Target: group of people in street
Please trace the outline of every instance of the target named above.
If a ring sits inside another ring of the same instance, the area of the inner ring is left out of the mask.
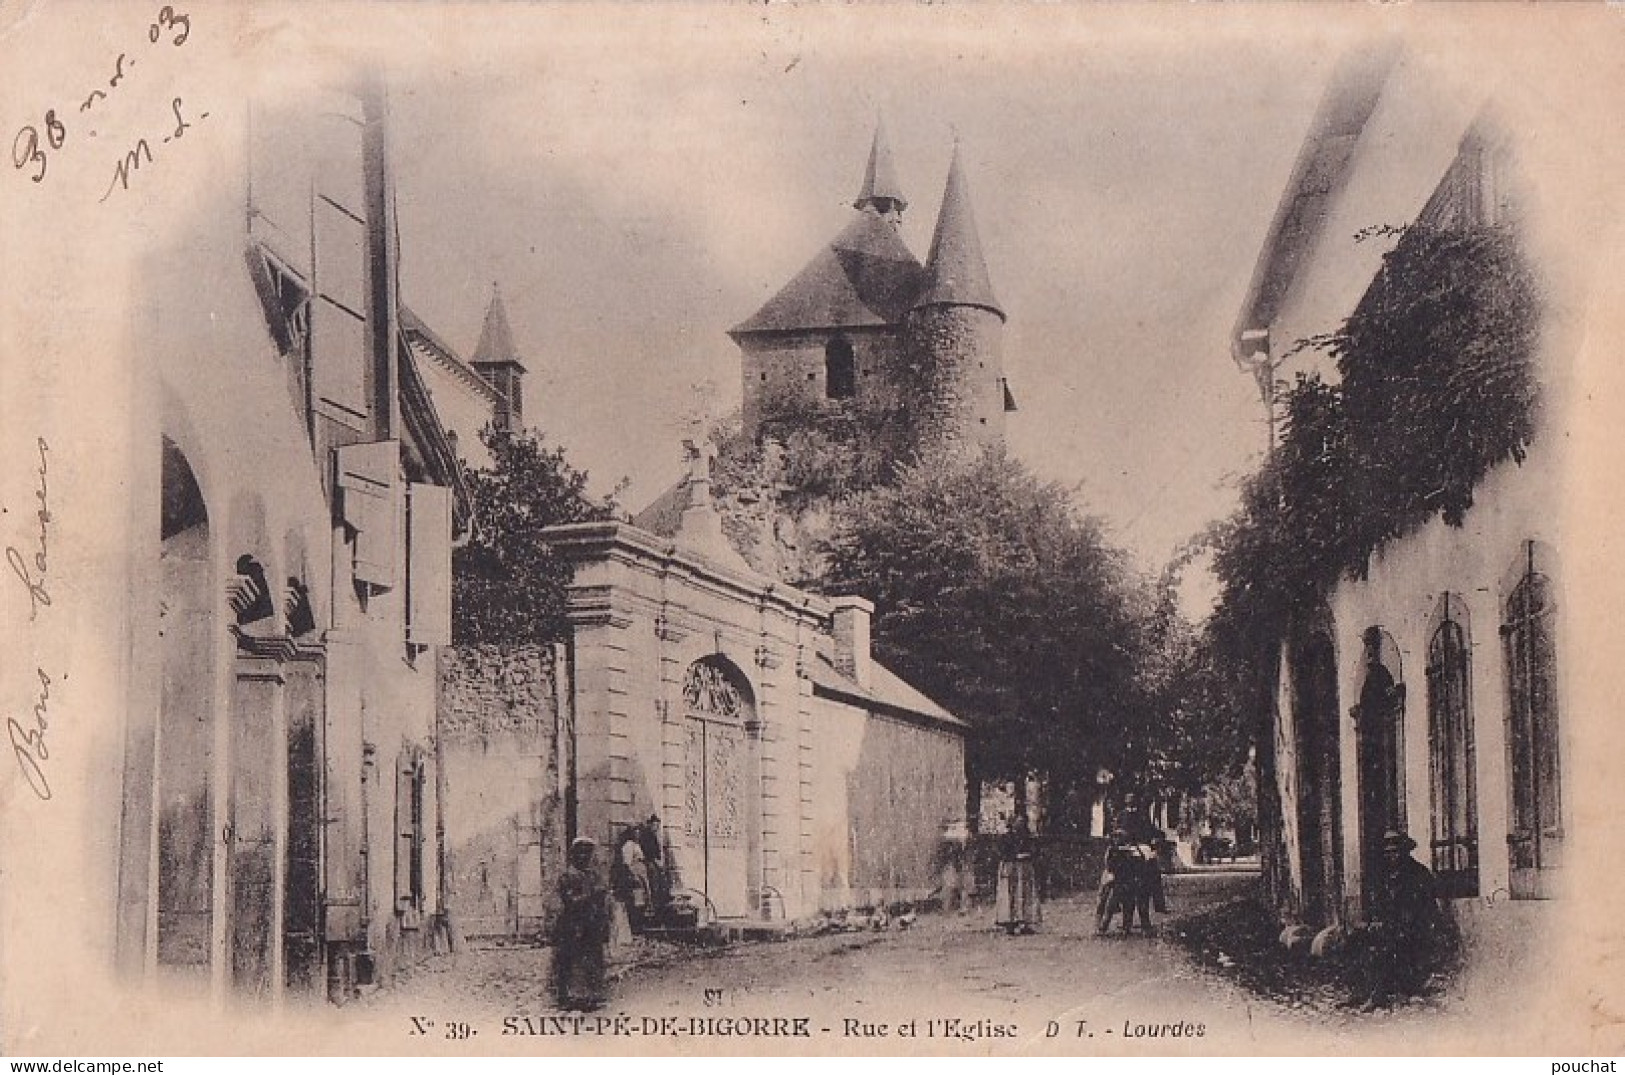
[[[1122,814],[1110,837],[1096,905],[1096,931],[1102,935],[1109,931],[1116,917],[1121,916],[1123,933],[1133,933],[1136,917],[1142,934],[1150,934],[1154,928],[1150,912],[1166,914],[1168,910],[1160,857],[1161,844],[1165,837],[1139,808],[1137,796],[1125,795]]]
[[[657,816],[623,830],[613,846],[608,885],[600,875],[595,841],[581,836],[570,844],[567,866],[557,885],[558,906],[553,933],[553,988],[558,1008],[588,1012],[604,1005],[608,995],[608,953],[618,917],[637,935],[658,924],[673,895],[673,882]],[[1424,991],[1432,974],[1443,967],[1454,952],[1454,933],[1439,903],[1432,872],[1410,855],[1417,844],[1404,834],[1390,831],[1384,838],[1384,875],[1364,926],[1350,937],[1350,958],[1360,982],[1355,1001],[1376,1008]],[[1106,933],[1120,916],[1123,933],[1153,931],[1151,912],[1169,913],[1158,854],[1162,837],[1132,794],[1125,798],[1105,852],[1095,912],[1097,933]],[[1026,813],[1018,810],[999,839],[994,909],[995,926],[1011,936],[1035,933],[1044,920],[1040,846]],[[964,915],[973,907],[976,873],[968,830],[962,821],[948,822],[936,853],[942,911]]]
[[[661,921],[664,909],[671,905],[673,887],[658,816],[652,816],[645,821],[625,828],[614,842],[607,886],[597,865],[597,842],[578,836],[569,847],[566,868],[557,885],[557,911],[553,929],[552,984],[556,1006],[563,1010],[594,1011],[607,1002],[609,951],[618,931],[625,936],[639,936]]]
[[[665,910],[671,903],[672,889],[659,817],[652,814],[646,821],[624,828],[617,840],[611,867],[611,887],[628,932],[633,936],[638,936],[660,923]]]
[[[1104,856],[1095,912],[1097,932],[1106,933],[1115,918],[1121,914],[1124,933],[1133,932],[1136,916],[1142,933],[1152,932],[1151,912],[1166,914],[1168,909],[1159,854],[1164,836],[1143,812],[1135,794],[1126,795]],[[1018,810],[999,842],[999,863],[995,893],[995,924],[1010,935],[1033,934],[1042,922],[1042,893],[1038,843],[1026,813]]]

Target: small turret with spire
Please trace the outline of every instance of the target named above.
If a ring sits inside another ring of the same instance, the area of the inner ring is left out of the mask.
[[[492,421],[498,430],[511,430],[521,428],[523,423],[523,375],[527,372],[519,357],[508,320],[499,285],[493,282],[492,296],[471,365],[502,397]]]
[[[878,119],[861,191],[853,204],[858,210],[871,211],[894,223],[898,223],[908,204],[897,177],[883,119]]]

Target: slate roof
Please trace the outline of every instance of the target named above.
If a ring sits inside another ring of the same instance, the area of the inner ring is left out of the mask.
[[[827,656],[819,654],[806,665],[807,676],[814,683],[815,692],[861,705],[871,703],[881,710],[898,715],[922,717],[932,722],[947,724],[962,729],[968,727],[965,721],[950,712],[876,661],[871,661],[871,684],[867,690],[835,668]]]
[[[480,338],[475,350],[473,361],[475,365],[492,364],[512,364],[524,371],[508,320],[499,289],[493,288],[493,295],[485,317]]]
[[[1333,74],[1302,147],[1263,244],[1232,339],[1233,358],[1245,366],[1249,352],[1243,338],[1247,332],[1267,329],[1276,319],[1298,277],[1299,270],[1321,236],[1333,202],[1341,190],[1357,144],[1382,95],[1399,55],[1390,43],[1345,57]]]
[[[842,232],[804,267],[799,274],[748,319],[729,331],[734,336],[781,331],[882,326],[899,322],[920,290],[924,271],[892,223],[873,211],[859,210]]]
[[[685,477],[677,480],[640,511],[631,516],[631,523],[638,528],[662,537],[672,537],[677,533],[682,513],[688,502]]]
[[[399,308],[399,323],[401,332],[416,359],[435,363],[456,377],[472,391],[494,403],[501,398],[501,394],[463,360],[452,347],[441,338],[408,307],[403,304]]]
[[[461,534],[467,527],[473,511],[472,494],[466,482],[462,468],[432,401],[432,396],[417,365],[418,350],[412,338],[414,332],[427,333],[427,328],[403,307],[399,307],[400,337],[405,346],[397,347],[397,360],[401,413],[406,435],[403,439],[403,450],[417,459],[432,480],[452,490],[454,531]]]
[[[925,271],[926,283],[912,304],[916,307],[945,304],[978,306],[1005,316],[993,292],[976,225],[959,149],[956,145]]]
[[[861,209],[879,200],[888,200],[894,202],[899,210],[906,209],[908,203],[903,194],[885,133],[884,123],[877,125],[862,187],[853,207]]]

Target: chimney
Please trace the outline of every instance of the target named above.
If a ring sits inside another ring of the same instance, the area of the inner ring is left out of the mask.
[[[833,597],[834,610],[833,617],[834,661],[836,668],[866,691],[870,689],[872,680],[871,623],[874,606],[870,601],[855,595]]]

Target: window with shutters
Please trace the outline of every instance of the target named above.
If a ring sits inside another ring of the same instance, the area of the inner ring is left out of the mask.
[[[1442,895],[1457,898],[1479,896],[1479,859],[1474,737],[1470,700],[1470,639],[1465,608],[1459,595],[1446,593],[1440,598],[1429,643],[1427,672],[1430,763],[1432,864]]]
[[[1513,584],[1505,593],[1501,628],[1507,680],[1507,727],[1510,821],[1508,838],[1512,898],[1544,898],[1548,893],[1544,873],[1556,868],[1563,838],[1559,719],[1555,651],[1554,596],[1550,570],[1542,545],[1526,541]]]
[[[403,912],[422,911],[424,903],[424,801],[426,764],[421,752],[409,751],[404,754],[397,775],[396,815],[397,821],[396,862],[396,892],[397,910]]]

